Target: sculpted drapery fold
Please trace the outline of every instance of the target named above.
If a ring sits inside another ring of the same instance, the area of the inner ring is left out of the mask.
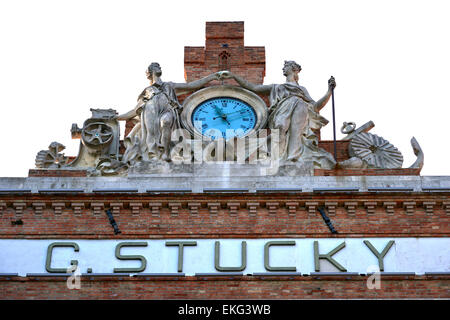
[[[138,99],[136,114],[140,117],[140,121],[125,139],[126,152],[124,155],[124,161],[132,161],[138,158],[145,160],[159,159],[164,151],[164,144],[162,140],[162,127],[167,126],[171,132],[180,127],[180,123],[177,108],[181,108],[178,102],[172,82],[157,82],[143,90]]]
[[[328,120],[321,116],[314,108],[315,101],[310,96],[305,88],[293,83],[286,83],[284,84],[275,84],[271,86],[269,98],[270,104],[270,113],[268,123],[269,128],[279,130],[279,145],[280,159],[291,161],[314,161],[316,166],[321,167],[333,167],[335,163],[333,157],[326,151],[318,147],[318,138],[312,129],[319,129],[327,124]]]

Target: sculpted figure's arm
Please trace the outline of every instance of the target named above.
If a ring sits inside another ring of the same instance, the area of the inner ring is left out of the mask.
[[[314,110],[318,112],[326,105],[330,98],[332,93],[332,90],[336,87],[336,83],[334,77],[331,77],[328,82],[328,90],[326,94],[314,104]]]
[[[143,106],[148,100],[149,99],[147,90],[143,89],[145,90],[139,95],[137,105],[131,110],[123,114],[118,115],[116,119],[120,121],[124,121],[129,120],[138,116],[138,112],[137,111],[143,107]]]
[[[133,118],[137,116],[136,109],[136,108],[133,109],[123,114],[119,115],[118,115],[116,119],[120,121],[125,121]]]
[[[233,78],[240,86],[253,92],[267,95],[269,94],[272,86],[270,85],[261,85],[252,83],[246,80],[239,76],[227,71],[222,71],[221,73],[221,77],[224,78]]]
[[[216,72],[198,80],[193,81],[188,83],[173,83],[173,88],[174,88],[177,95],[185,94],[186,93],[199,89],[208,83],[213,80],[219,80],[220,78],[220,73]]]

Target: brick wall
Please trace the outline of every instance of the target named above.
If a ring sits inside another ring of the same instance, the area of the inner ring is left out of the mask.
[[[278,194],[254,194],[214,195],[200,194],[140,196],[108,195],[80,195],[76,196],[52,195],[43,195],[0,196],[0,238],[89,238],[93,239],[124,238],[207,238],[316,237],[385,237],[448,236],[450,232],[450,208],[449,193],[405,193],[392,193],[324,194],[304,193],[300,195]],[[332,235],[317,210],[317,206],[324,206],[338,234]],[[105,213],[105,208],[111,208],[122,234],[115,236]],[[22,220],[23,225],[13,225],[11,221]]]
[[[230,278],[231,277],[183,277],[177,278],[147,277],[137,278],[123,277],[119,278],[95,277],[81,277],[81,290],[69,290],[66,285],[66,278],[44,278],[34,277],[24,278],[14,277],[9,280],[0,277],[0,298],[5,299],[135,299],[263,299],[317,299],[321,298],[332,299],[394,299],[417,298],[450,298],[449,288],[450,276],[381,276],[381,289],[367,289],[367,276],[348,276],[344,277],[328,276],[297,276],[293,277],[277,276],[266,277],[244,276]]]
[[[261,46],[254,46],[248,47],[244,46],[244,22],[206,22],[206,37],[205,46],[199,47],[186,46],[184,52],[185,79],[188,82],[201,78],[215,72],[223,70],[228,70],[239,75],[252,82],[262,84],[265,74],[265,47]],[[223,84],[237,84],[232,80],[225,80]],[[227,59],[221,59],[224,55]],[[212,82],[211,85],[218,84]]]

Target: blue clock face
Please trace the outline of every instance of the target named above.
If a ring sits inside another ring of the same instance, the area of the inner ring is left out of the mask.
[[[192,113],[192,121],[195,128],[205,136],[215,139],[221,138],[228,139],[235,137],[240,137],[244,136],[252,130],[255,126],[257,118],[254,109],[248,104],[239,99],[228,97],[211,98],[203,102],[196,107]]]

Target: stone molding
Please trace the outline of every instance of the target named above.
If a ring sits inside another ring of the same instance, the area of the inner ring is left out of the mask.
[[[238,211],[240,207],[240,203],[232,202],[228,202],[227,205],[227,207],[229,210],[230,215],[237,215],[237,211]]]
[[[416,202],[412,201],[408,202],[403,202],[403,208],[404,208],[407,215],[412,215],[414,213],[416,205]]]
[[[386,215],[394,215],[396,210],[402,208],[407,216],[420,213],[431,216],[435,214],[436,210],[443,209],[446,215],[450,215],[450,201],[444,201],[440,199],[430,199],[418,201],[402,200],[390,201],[376,200],[356,200],[348,201],[344,200],[320,201],[297,201],[287,200],[265,201],[254,201],[257,199],[250,199],[243,201],[212,202],[205,199],[190,199],[175,201],[161,199],[157,202],[135,201],[131,199],[123,201],[117,199],[102,202],[85,200],[81,201],[41,201],[37,200],[27,201],[0,201],[0,214],[5,213],[8,209],[12,209],[16,215],[23,215],[26,210],[38,215],[43,214],[45,209],[49,207],[53,209],[54,214],[61,214],[63,210],[67,209],[78,215],[86,212],[90,212],[95,215],[102,214],[105,208],[109,207],[114,215],[126,213],[137,215],[143,212],[147,206],[152,216],[159,216],[167,208],[172,215],[178,215],[181,209],[186,208],[192,215],[200,214],[200,210],[204,209],[211,214],[219,214],[225,209],[232,215],[236,215],[241,208],[246,208],[250,216],[265,214],[272,215],[286,213],[293,216],[299,212],[305,213],[312,218],[319,214],[318,207],[324,205],[327,215],[336,216],[338,208],[343,208],[348,216],[355,216],[358,207],[364,208],[369,216],[377,214],[377,206],[383,207]]]
[[[335,216],[336,214],[336,209],[338,205],[338,202],[325,202],[325,204],[324,204],[329,216]]]
[[[104,203],[98,202],[92,202],[90,206],[94,215],[97,215],[101,213],[101,212],[104,208],[105,207]]]
[[[276,214],[278,209],[280,208],[278,207],[280,207],[278,202],[268,202],[266,203],[266,207],[267,209],[269,214]]]
[[[295,215],[299,207],[299,203],[297,202],[286,202],[286,204],[285,205],[288,211],[289,215]]]
[[[356,212],[356,208],[358,207],[358,202],[346,202],[345,201],[344,206],[346,209],[349,216],[355,216]]]
[[[364,202],[364,206],[366,209],[368,215],[374,215],[375,213],[376,208],[377,206],[377,202],[373,201],[374,202]]]
[[[32,206],[34,210],[34,213],[40,215],[38,214],[42,214],[44,209],[45,209],[46,205],[45,203],[41,202],[34,202],[33,201]]]
[[[143,203],[139,202],[131,202],[130,201],[129,206],[131,210],[131,213],[134,215],[138,215],[143,207]]]
[[[85,205],[83,202],[73,202],[72,201],[71,206],[73,210],[74,214],[81,214],[82,210],[84,209]]]
[[[61,202],[56,202],[52,203],[52,206],[55,214],[62,214],[62,210],[65,209],[66,206],[65,203]]]

